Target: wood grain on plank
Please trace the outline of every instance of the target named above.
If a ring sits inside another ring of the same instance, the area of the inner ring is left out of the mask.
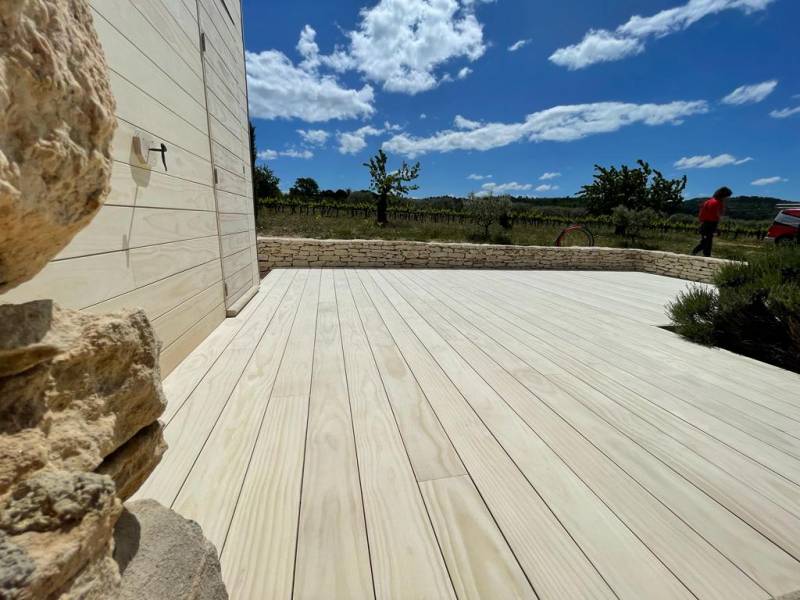
[[[134,123],[121,119],[118,114],[118,124],[112,143],[112,157],[116,161],[130,165],[129,174],[135,185],[134,190],[130,189],[130,182],[126,181],[125,193],[137,192],[137,188],[149,188],[152,182],[154,193],[148,197],[161,198],[160,203],[156,199],[156,205],[167,205],[171,202],[185,202],[183,195],[161,194],[162,189],[155,187],[162,185],[166,177],[202,184],[210,190],[213,183],[213,173],[210,161],[210,155],[207,151],[198,156],[172,143],[163,132],[150,129],[155,123]],[[158,154],[150,153],[147,168],[142,168],[134,152],[133,138],[143,134],[151,139],[156,146],[163,142],[168,144],[168,171],[165,170]],[[121,204],[132,204],[132,200],[117,202]],[[176,181],[172,185],[181,186],[180,182]],[[113,188],[110,197],[116,197]],[[181,208],[182,204],[177,204],[175,208]],[[169,201],[168,196],[175,198]]]
[[[244,369],[277,309],[280,302],[294,278],[284,278],[270,290],[267,298],[250,318],[241,332],[226,349],[165,428],[165,439],[172,449],[164,458],[152,475],[137,493],[138,498],[152,497],[167,506],[171,506],[175,500],[187,475],[225,406]]]
[[[617,598],[589,560],[565,530],[496,440],[487,429],[400,316],[367,276],[362,280],[357,273],[348,272],[351,283],[364,286],[399,349],[412,369],[459,454],[526,574],[533,584],[540,598],[555,599],[570,598]]]
[[[764,598],[764,589],[757,586],[730,560],[736,551],[723,554],[724,549],[736,544],[749,546],[749,554],[737,553],[761,563],[748,574],[760,577],[763,586],[774,592],[780,590],[797,568],[795,561],[763,538],[642,449],[586,410],[581,404],[545,379],[492,339],[497,333],[492,321],[471,313],[471,322],[449,309],[450,303],[437,300],[406,277],[397,277],[397,289],[413,298],[414,305],[448,342],[570,467],[669,568],[693,592],[704,598]],[[589,423],[596,424],[590,435],[581,435],[578,428],[570,425],[575,415],[588,417]],[[674,501],[672,510],[659,501],[666,495]],[[688,524],[678,518],[687,508],[690,518]],[[623,462],[609,460],[618,454]],[[642,479],[652,484],[645,488]],[[717,544],[716,548],[709,543],[709,539]],[[614,445],[621,450],[613,453]]]
[[[220,304],[211,311],[168,347],[161,350],[159,361],[162,376],[167,376],[225,319],[225,309],[224,304]]]
[[[380,315],[372,304],[367,300],[357,287],[350,292],[357,297],[356,308],[363,327],[369,331],[368,350],[372,352],[389,401],[393,410],[417,480],[422,481],[464,475],[466,471],[418,383],[388,331],[384,328]]]
[[[395,598],[403,596],[418,598],[454,598],[453,589],[401,436],[377,368],[371,357],[370,349],[348,284],[342,272],[336,272],[335,288],[349,388],[354,432],[358,450],[364,506],[370,543],[375,590],[377,598]],[[397,552],[393,548],[414,548],[413,553]],[[415,573],[413,578],[408,578],[408,573]]]
[[[214,212],[126,207],[104,205],[89,225],[76,235],[70,243],[54,260],[62,260],[95,254],[134,249],[147,246],[217,235],[217,220]]]
[[[422,482],[420,486],[458,597],[462,599],[500,598],[509,599],[536,599],[536,595],[476,488],[468,476],[457,476]]]
[[[562,460],[503,400],[501,396],[460,356],[445,341],[405,299],[376,271],[370,273],[378,286],[405,321],[410,325],[436,361],[497,439],[590,560],[615,592],[622,597],[639,598],[644,597],[669,599],[690,598],[690,594],[683,585],[661,562]],[[629,564],[638,564],[635,572],[630,571]]]
[[[326,271],[322,275],[318,307],[311,389],[295,571],[294,598],[316,599],[321,597],[346,600],[373,597],[372,577],[364,511],[348,389],[332,272]]]
[[[52,298],[66,308],[84,308],[129,292],[219,257],[219,244],[216,236],[177,242],[52,262],[47,265],[35,278],[4,295],[4,300],[10,302],[23,302],[35,299]]]
[[[224,409],[197,458],[173,505],[174,509],[185,517],[202,523],[204,535],[218,548],[222,548],[261,424],[305,285],[306,277],[302,273],[293,282],[246,365]],[[206,493],[208,481],[214,481],[214,494]]]
[[[152,322],[189,299],[199,291],[206,289],[222,281],[222,277],[219,260],[214,259],[207,262],[179,273],[113,298],[85,308],[84,310],[94,313],[107,313],[126,308],[140,308],[144,310]]]
[[[221,551],[222,572],[232,598],[289,598],[292,593],[300,498],[313,360],[320,272],[312,271],[305,291],[276,381],[273,387],[263,426],[252,454],[250,472],[245,480],[225,544]]]
[[[210,185],[194,182],[155,170],[132,166],[128,163],[115,160],[112,167],[111,192],[106,201],[106,206],[134,206],[146,208],[154,208],[215,211],[214,192]],[[211,168],[209,163],[200,160],[199,169],[208,176],[209,184]],[[174,166],[176,156],[170,155],[170,166]]]
[[[114,71],[109,70],[109,79],[117,104],[116,116],[145,130],[154,132],[164,140],[169,149],[176,146],[184,149],[205,160],[210,160],[210,150],[207,132],[194,126],[177,113],[171,111]],[[173,155],[167,154],[168,164]]]
[[[222,285],[216,283],[193,296],[163,315],[151,322],[162,347],[167,347],[188,330],[197,321],[199,316],[205,315],[212,311],[215,307],[224,302],[224,297]]]
[[[200,62],[201,58],[198,50],[187,43],[178,43],[173,46],[166,41],[162,31],[169,37],[169,30],[172,26],[172,19],[158,19],[151,13],[152,23],[137,8],[138,0],[92,0],[91,4],[93,9],[102,15],[124,35],[141,49],[157,59],[159,66],[177,83],[196,98],[203,98]],[[130,63],[123,62],[119,64],[124,67]],[[143,5],[143,9],[147,12],[147,5]]]
[[[199,79],[193,92],[183,88],[165,72],[157,59],[159,51],[170,53],[175,51],[165,44],[160,47],[143,50],[128,39],[116,27],[97,11],[93,11],[95,27],[104,49],[109,68],[119,73],[137,87],[166,107],[180,115],[201,131],[208,131],[207,113],[204,95],[195,95],[201,88]]]
[[[192,351],[191,355],[176,368],[163,382],[163,389],[168,402],[167,408],[162,417],[162,422],[169,423],[195,389],[206,376],[212,365],[216,362],[248,321],[252,315],[265,300],[274,285],[287,275],[286,271],[279,270],[270,274],[263,283],[260,290],[248,305],[234,318],[228,318]]]

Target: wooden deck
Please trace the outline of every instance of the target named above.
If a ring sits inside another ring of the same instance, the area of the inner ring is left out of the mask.
[[[297,598],[320,599],[526,598],[553,599],[771,599],[800,589],[800,377],[732,354],[693,345],[656,326],[667,323],[663,307],[687,282],[634,273],[459,271],[281,270],[272,273],[242,315],[226,321],[165,383],[170,405],[165,416],[169,453],[137,497],[152,497],[199,522],[221,554],[224,576],[233,600]]]

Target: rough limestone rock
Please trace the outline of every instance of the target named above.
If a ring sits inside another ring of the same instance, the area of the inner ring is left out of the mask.
[[[141,486],[160,461],[167,449],[163,434],[163,427],[160,422],[156,422],[143,429],[124,445],[105,459],[103,463],[98,467],[97,472],[111,477],[115,484],[118,497],[123,501],[131,497]]]
[[[114,527],[122,510],[121,498],[130,496],[156,466],[165,450],[162,426],[157,420],[166,406],[158,365],[159,345],[143,311],[127,311],[109,315],[92,315],[60,308],[49,301],[38,301],[22,305],[0,305],[0,599],[90,599],[116,598],[120,582],[119,569],[112,557]]]
[[[122,600],[138,600],[145,598],[164,600],[226,600],[228,596],[221,574],[221,569],[215,548],[204,536],[199,525],[182,517],[152,500],[141,500],[126,505],[126,510],[118,522],[115,532],[115,547],[114,558],[118,562],[122,579],[121,589],[118,598]]]
[[[93,26],[92,15],[86,0],[1,0],[0,5],[0,225],[0,294],[31,278],[87,224],[99,209],[108,193],[111,168],[110,149],[116,122],[114,116],[115,107],[103,52]]]
[[[83,473],[43,470],[24,481],[0,502],[0,598],[27,600],[58,597],[68,592],[89,566],[96,574],[95,581],[119,582],[118,570],[107,560],[111,555],[110,538],[122,508],[116,495],[113,482],[109,477],[92,473]],[[83,578],[80,585],[85,589],[93,587]]]
[[[0,327],[15,325],[20,345],[11,350],[0,347],[0,364],[5,363],[3,354],[13,354],[14,372],[27,365],[28,369],[0,379],[0,497],[20,478],[43,467],[79,471],[95,471],[105,459],[158,419],[167,405],[161,387],[158,359],[159,345],[143,311],[131,311],[105,315],[91,315],[59,308],[50,301],[38,301],[27,304],[0,306]],[[160,455],[151,458],[150,470],[158,463]],[[151,437],[145,441],[151,449],[155,446]]]

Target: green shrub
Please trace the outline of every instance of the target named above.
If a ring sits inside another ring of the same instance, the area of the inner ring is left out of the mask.
[[[794,247],[780,248],[752,257],[749,263],[732,264],[722,268],[715,279],[717,290],[696,287],[684,292],[669,307],[669,312],[676,331],[686,338],[699,343],[714,345],[800,373],[800,250]]]

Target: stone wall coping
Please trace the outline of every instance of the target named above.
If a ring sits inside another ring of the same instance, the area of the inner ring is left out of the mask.
[[[375,239],[334,239],[257,237],[261,270],[290,267],[324,267],[425,268],[487,268],[597,270],[638,271],[710,283],[718,269],[731,262],[724,259],[699,257],[662,251],[631,248],[531,246]],[[357,254],[351,257],[347,254],[352,251]]]

